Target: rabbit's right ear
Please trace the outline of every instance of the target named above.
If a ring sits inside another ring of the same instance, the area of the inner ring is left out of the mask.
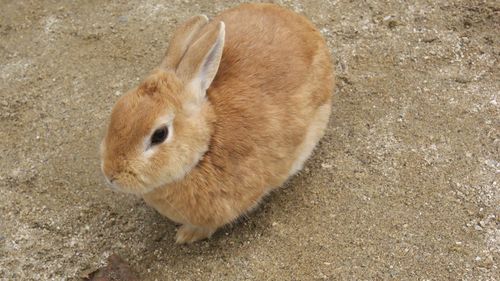
[[[198,93],[198,98],[203,98],[206,92],[216,75],[221,61],[225,38],[225,26],[223,21],[210,23],[204,31],[204,33],[194,42],[190,46],[181,60],[176,71],[176,75]]]
[[[165,58],[161,64],[161,67],[175,70],[183,56],[186,51],[191,43],[197,39],[197,35],[200,30],[208,23],[208,17],[204,15],[198,15],[189,19],[185,22],[179,27],[178,27],[170,41],[169,47],[168,47]]]

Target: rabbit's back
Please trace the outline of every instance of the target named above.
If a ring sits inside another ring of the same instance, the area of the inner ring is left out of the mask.
[[[319,32],[307,19],[281,7],[269,4],[248,4],[226,11],[215,19],[225,21],[226,29],[226,40],[222,58],[218,73],[208,93],[209,99],[213,103],[217,118],[216,130],[213,139],[216,145],[211,147],[217,150],[212,153],[216,161],[225,166],[233,162],[239,173],[242,166],[265,176],[265,181],[277,186],[290,174],[293,163],[301,154],[300,147],[305,140],[311,125],[324,129],[324,125],[313,124],[316,113],[321,106],[329,108],[322,110],[328,120],[333,80],[330,59],[326,45]],[[314,140],[313,148],[318,140]]]

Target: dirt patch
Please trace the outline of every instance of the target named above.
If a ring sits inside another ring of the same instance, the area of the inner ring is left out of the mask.
[[[133,86],[159,62],[167,46],[169,35],[178,23],[194,14],[203,13],[211,16],[228,7],[236,5],[238,1],[147,1],[0,1],[0,155],[0,280],[79,280],[83,273],[102,267],[111,253],[117,253],[129,262],[143,280],[263,280],[368,279],[493,280],[499,277],[500,202],[499,181],[499,104],[500,6],[497,1],[412,1],[410,5],[397,1],[276,1],[312,19],[326,37],[336,64],[338,82],[330,125],[325,137],[304,170],[271,196],[247,219],[221,230],[210,240],[189,246],[173,245],[175,226],[135,197],[114,193],[105,187],[99,170],[98,147],[111,107],[118,96]]]

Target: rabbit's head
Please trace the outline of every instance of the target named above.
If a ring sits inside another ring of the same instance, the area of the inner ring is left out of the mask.
[[[120,98],[113,108],[107,132],[101,146],[102,171],[112,186],[118,190],[129,193],[142,194],[149,192],[156,188],[183,178],[196,166],[207,150],[213,129],[214,114],[205,94],[217,72],[223,51],[225,30],[223,22],[211,22],[204,16],[198,16],[190,19],[176,31],[163,61],[159,67],[137,87]]]

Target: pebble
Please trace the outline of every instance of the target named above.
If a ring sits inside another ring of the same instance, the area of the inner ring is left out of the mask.
[[[425,37],[421,40],[425,43],[431,43],[437,40],[439,38],[435,36],[428,36],[430,37]]]
[[[492,168],[497,168],[495,167],[499,166],[499,162],[496,161],[491,159],[487,159],[489,160],[485,160],[484,163],[488,166]]]
[[[332,165],[327,163],[322,163],[321,166],[322,168],[327,169],[328,169],[332,168]]]
[[[128,20],[127,16],[119,16],[118,19],[119,22],[122,23],[126,23]]]

